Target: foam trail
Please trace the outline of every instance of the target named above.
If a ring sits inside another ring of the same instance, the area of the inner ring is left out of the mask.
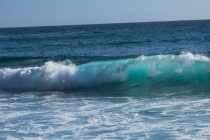
[[[195,55],[188,53],[183,53],[179,55],[164,55],[146,56],[142,56],[132,59],[93,62],[77,66],[71,63],[67,62],[58,63],[50,61],[45,63],[43,66],[39,67],[17,68],[16,69],[6,68],[0,69],[0,89],[35,89],[39,90],[54,89],[58,90],[79,88],[82,87],[91,87],[98,86],[104,84],[120,83],[123,82],[129,85],[131,83],[141,84],[145,83],[150,84],[157,84],[161,85],[168,84],[180,84],[178,85],[186,84],[190,85],[201,84],[210,84],[210,59],[207,57],[199,54]]]

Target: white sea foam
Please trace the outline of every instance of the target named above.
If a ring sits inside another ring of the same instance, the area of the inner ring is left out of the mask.
[[[65,65],[67,64],[61,63],[57,63],[50,61],[45,63],[45,65],[38,67],[18,68],[14,69],[8,68],[0,69],[0,88],[3,89],[61,89],[65,87],[66,86],[66,82],[68,82],[75,73],[77,69],[75,65],[71,64]]]
[[[206,62],[210,62],[210,59],[206,56],[198,54],[193,54],[189,52],[182,52],[181,55],[179,55],[180,58],[184,60],[193,61],[199,61]]]
[[[150,139],[159,138],[169,138],[182,139],[186,138],[191,139],[204,139],[209,137],[209,125],[208,120],[210,113],[209,106],[210,100],[200,98],[196,99],[164,98],[146,99],[140,100],[129,97],[118,97],[108,98],[98,97],[69,98],[59,98],[59,96],[52,95],[41,97],[43,96],[31,96],[26,94],[23,96],[16,96],[12,104],[5,102],[0,102],[0,112],[1,118],[0,122],[1,126],[0,131],[5,134],[0,136],[0,138],[32,138],[38,137],[41,139],[57,139],[61,138],[72,139],[117,139],[119,138],[124,139],[128,138],[132,139],[139,138],[146,138]],[[10,99],[6,100],[11,103]]]

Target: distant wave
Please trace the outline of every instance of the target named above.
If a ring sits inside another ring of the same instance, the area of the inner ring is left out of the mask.
[[[185,84],[191,85],[198,84],[210,84],[210,59],[204,55],[196,54],[192,54],[189,52],[184,52],[179,55],[164,55],[144,56],[140,56],[136,58],[130,59],[107,61],[101,61],[93,62],[77,66],[73,64],[69,61],[61,62],[55,62],[51,61],[47,62],[41,67],[11,68],[0,68],[0,88],[5,90],[10,89],[25,89],[48,90],[54,89],[59,90],[73,89],[83,87],[93,87],[105,84],[122,83],[131,84],[129,83],[143,84],[141,83],[165,85],[170,84],[180,85]]]

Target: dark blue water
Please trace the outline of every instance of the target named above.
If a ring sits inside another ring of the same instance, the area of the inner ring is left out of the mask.
[[[139,23],[68,26],[46,27],[16,28],[4,28],[0,29],[0,114],[2,119],[0,121],[0,139],[27,139],[31,138],[50,139],[143,139],[206,139],[209,137],[210,123],[209,125],[210,109],[209,99],[210,91],[210,20],[204,20],[202,21],[186,21]]]

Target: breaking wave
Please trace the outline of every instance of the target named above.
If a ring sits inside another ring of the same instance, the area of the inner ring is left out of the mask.
[[[210,84],[210,59],[206,56],[198,54],[193,54],[189,53],[183,53],[179,55],[164,55],[144,56],[140,56],[136,58],[120,60],[104,61],[91,62],[89,63],[77,66],[68,61],[62,62],[56,62],[50,61],[39,67],[35,67],[17,68],[14,69],[10,68],[4,68],[0,69],[0,88],[5,90],[10,89],[28,89],[45,90],[49,90],[53,89],[58,90],[74,89],[82,87],[93,87],[102,85],[107,84],[119,83],[132,84],[154,84],[163,85],[168,84],[177,85],[188,84],[186,85]]]

